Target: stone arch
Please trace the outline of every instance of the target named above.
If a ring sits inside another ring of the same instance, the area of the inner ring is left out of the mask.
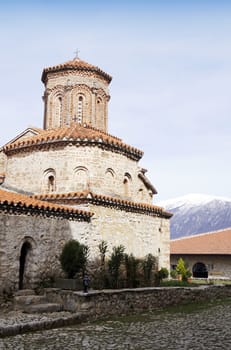
[[[61,87],[59,87],[56,89],[50,94],[49,99],[49,109],[51,118],[50,119],[50,123],[52,124],[49,126],[54,128],[62,126],[63,124],[62,116],[63,112],[63,105],[64,101],[63,90]]]
[[[115,176],[115,171],[111,168],[107,168],[105,172],[105,175],[111,177],[109,178],[114,178]]]
[[[208,270],[205,264],[201,262],[198,262],[193,265],[192,273],[193,271],[193,277],[202,278],[208,278]]]
[[[115,181],[115,171],[111,168],[107,168],[105,172],[105,182],[108,187],[108,188],[111,192],[113,189],[113,188]]]
[[[124,193],[125,197],[126,197],[130,196],[131,188],[132,177],[131,176],[128,172],[125,172],[123,181],[124,189]]]
[[[83,166],[79,166],[74,169],[75,179],[75,189],[76,191],[80,191],[85,190],[89,188],[89,172],[87,168]]]
[[[36,266],[34,256],[34,252],[36,248],[36,244],[32,237],[28,236],[26,236],[21,243],[20,247],[19,266],[19,289],[30,288],[32,288],[34,281],[34,273],[36,269]]]
[[[96,99],[95,109],[96,117],[96,123],[97,127],[102,129],[105,130],[106,130],[107,126],[107,120],[106,122],[107,116],[107,96],[104,90],[100,88],[100,89],[97,90]]]
[[[45,170],[43,174],[43,186],[42,186],[44,191],[49,193],[50,192],[54,192],[56,189],[56,173],[54,169],[53,168],[49,168]]]

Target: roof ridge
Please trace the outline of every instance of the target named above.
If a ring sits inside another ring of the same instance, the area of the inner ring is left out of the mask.
[[[79,142],[94,141],[94,143],[101,144],[107,145],[118,151],[121,148],[125,154],[130,155],[130,157],[136,158],[138,159],[142,157],[143,153],[142,151],[123,142],[122,140],[103,131],[93,127],[86,124],[73,124],[70,126],[66,126],[59,128],[54,128],[45,130],[37,135],[27,137],[10,144],[8,144],[3,147],[3,151],[6,153],[10,151],[18,150],[30,147],[31,146],[42,145],[47,143],[64,142],[71,142],[69,141]]]
[[[227,228],[221,229],[213,231],[212,231],[201,233],[196,234],[188,236],[183,236],[178,238],[172,239],[171,238],[171,242],[179,241],[180,240],[193,238],[203,236],[214,234],[221,232],[223,232],[231,230],[231,227],[229,227]]]
[[[51,206],[51,203],[47,201],[43,201],[28,195],[19,193],[12,191],[8,191],[4,189],[4,190],[0,188],[0,205],[4,205],[6,204],[11,205],[12,203],[15,207],[15,205],[24,206],[33,210],[33,209],[37,208],[41,209],[46,212],[47,210],[50,211],[56,211],[60,210],[69,214],[75,214],[83,216],[90,218],[93,214],[93,213],[86,211],[74,208],[67,206],[54,203]]]
[[[171,216],[173,215],[169,212],[168,212],[162,207],[147,203],[130,201],[131,200],[122,199],[105,195],[101,195],[94,193],[93,192],[89,190],[84,190],[86,191],[72,192],[64,193],[58,194],[60,193],[54,194],[56,193],[48,194],[42,194],[34,195],[35,198],[44,198],[45,200],[54,199],[64,199],[70,197],[86,198],[87,199],[89,194],[90,194],[93,200],[98,199],[104,201],[109,201],[115,204],[119,204],[124,206],[131,206],[142,209],[158,211],[163,214],[165,214]]]

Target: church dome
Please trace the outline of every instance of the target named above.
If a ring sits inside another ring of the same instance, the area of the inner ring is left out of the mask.
[[[98,76],[104,79],[109,83],[111,82],[112,78],[111,76],[102,70],[98,67],[88,63],[76,57],[72,60],[67,61],[67,62],[50,67],[44,69],[42,74],[42,78],[41,79],[43,83],[46,83],[47,75],[49,73],[55,73],[64,71],[68,70],[69,72],[70,70],[78,72],[87,72],[94,73]]]

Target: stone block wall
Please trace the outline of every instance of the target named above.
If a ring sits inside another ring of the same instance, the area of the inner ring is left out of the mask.
[[[137,162],[130,159],[123,155],[109,151],[96,147],[85,146],[77,147],[74,145],[68,145],[58,148],[50,148],[46,150],[35,150],[8,156],[5,185],[11,187],[16,188],[35,193],[45,193],[50,191],[48,184],[48,178],[50,173],[55,178],[53,190],[54,193],[65,193],[74,191],[76,192],[88,189],[97,194],[117,197],[143,203],[152,203],[152,197],[141,179],[138,177],[139,169]]]
[[[137,257],[143,257],[150,253],[157,257],[159,262],[159,267],[165,267],[169,270],[169,239],[170,233],[169,224],[169,220],[164,218],[156,217],[141,213],[130,212],[128,211],[97,205],[89,204],[88,209],[95,213],[91,220],[90,227],[91,234],[87,237],[90,241],[86,242],[91,248],[93,254],[99,256],[98,245],[102,239],[108,242],[109,253],[111,252],[113,246],[124,245],[128,254],[132,253]],[[75,228],[78,228],[73,221],[69,224],[72,228],[73,235],[75,238]]]
[[[70,223],[67,219],[48,218],[36,216],[19,215],[21,216],[0,213],[0,282],[1,290],[5,288],[10,288],[17,290],[19,286],[19,280],[20,258],[23,244],[27,241],[30,247],[25,261],[24,282],[23,288],[32,288],[38,283],[56,274],[61,275],[61,269],[59,259],[63,245],[68,240],[72,238]],[[87,235],[88,222],[75,222],[78,227],[75,231],[80,240],[82,235]]]
[[[117,315],[119,316],[134,313],[148,311],[154,311],[164,307],[185,304],[193,302],[201,303],[199,302],[209,301],[231,296],[231,285],[225,286],[215,286],[189,287],[185,288],[179,287],[159,288],[161,287],[151,288],[123,289],[124,290],[113,290],[91,291],[87,294],[65,290],[55,289],[46,289],[46,295],[49,300],[63,304],[65,310],[73,312],[83,312],[87,313],[90,319],[106,317]]]

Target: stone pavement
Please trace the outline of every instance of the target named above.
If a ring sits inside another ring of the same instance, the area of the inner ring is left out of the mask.
[[[25,350],[62,349],[79,350],[83,349],[100,350],[158,350],[162,349],[171,350],[218,350],[222,349],[227,350],[231,349],[231,303],[224,303],[222,302],[218,305],[209,307],[191,312],[174,312],[166,311],[158,313],[150,313],[114,319],[92,323],[88,322],[73,326],[56,329],[24,334],[0,339],[0,350]]]

